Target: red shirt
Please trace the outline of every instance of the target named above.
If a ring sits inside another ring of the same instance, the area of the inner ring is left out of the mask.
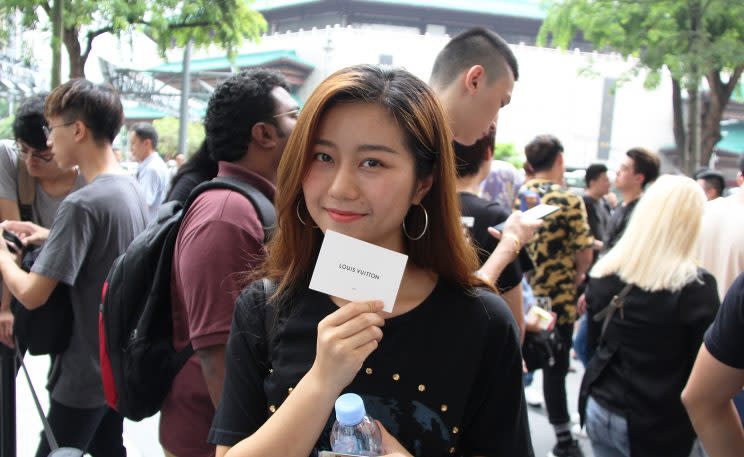
[[[186,213],[175,244],[171,283],[174,329],[174,346],[178,351],[191,342],[195,350],[226,344],[232,320],[235,301],[240,292],[243,277],[262,260],[264,233],[261,222],[251,202],[240,194],[229,190],[214,189],[200,195]],[[215,410],[210,398],[197,354],[193,354],[174,380],[171,391],[161,409],[160,426],[160,441],[164,448],[178,457],[214,457],[215,447],[206,441]],[[268,180],[233,163],[219,162],[218,176],[236,177],[245,180],[273,201],[275,188]]]

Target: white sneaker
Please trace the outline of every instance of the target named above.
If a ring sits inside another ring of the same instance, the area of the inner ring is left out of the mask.
[[[529,406],[536,407],[540,407],[544,404],[543,394],[537,389],[533,387],[526,387],[525,390],[525,395],[526,401]]]

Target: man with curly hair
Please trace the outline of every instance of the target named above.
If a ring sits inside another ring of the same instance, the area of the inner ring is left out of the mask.
[[[223,189],[212,189],[198,196],[185,215],[175,245],[171,283],[173,310],[173,342],[177,351],[191,343],[195,352],[173,381],[172,388],[162,407],[160,422],[160,440],[167,456],[190,457],[214,456],[214,446],[207,443],[207,437],[215,410],[221,396],[224,377],[225,348],[231,324],[235,301],[241,289],[239,282],[242,274],[256,266],[262,258],[264,233],[261,221],[251,201],[234,191]],[[299,107],[288,91],[288,86],[281,74],[260,69],[239,73],[218,86],[209,101],[205,121],[206,142],[211,153],[218,162],[218,177],[230,177],[247,182],[273,202],[277,169],[285,144],[296,123]]]

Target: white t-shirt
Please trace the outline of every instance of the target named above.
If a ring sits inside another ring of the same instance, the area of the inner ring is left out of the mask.
[[[738,275],[744,271],[744,189],[733,195],[725,198],[718,198],[706,203],[702,224],[701,236],[698,245],[698,253],[701,266],[711,272],[717,280],[719,295],[722,300],[727,291]]]

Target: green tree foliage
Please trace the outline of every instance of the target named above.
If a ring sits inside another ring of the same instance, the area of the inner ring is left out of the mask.
[[[494,148],[493,159],[505,161],[510,163],[518,169],[522,169],[525,159],[523,154],[517,151],[516,147],[511,143],[496,143]]]
[[[12,124],[14,120],[14,116],[10,116],[5,118],[0,119],[0,139],[12,139],[13,137]]]
[[[152,123],[158,132],[159,141],[158,150],[164,158],[168,159],[173,158],[177,154],[179,137],[179,120],[172,117],[168,117],[156,120]],[[204,129],[202,124],[198,122],[189,122],[187,133],[188,141],[188,155],[189,157],[198,149],[205,137]]]
[[[631,56],[639,58],[639,68],[651,70],[646,80],[647,88],[658,84],[662,70],[667,67],[673,78],[675,123],[673,127],[678,150],[684,152],[688,171],[707,162],[715,144],[721,139],[720,126],[723,111],[744,70],[744,1],[735,0],[550,0],[548,14],[538,36],[538,43],[543,45],[549,42],[567,50],[571,40],[579,31],[600,50],[614,50],[626,57]],[[711,97],[701,113],[697,112],[698,89],[703,78],[707,80]],[[690,122],[685,132],[682,118],[681,89],[688,91]],[[702,140],[696,136],[696,128],[702,113]]]
[[[66,0],[64,4],[63,19],[63,41],[70,58],[70,77],[84,77],[84,67],[96,37],[109,32],[119,36],[137,29],[141,30],[154,39],[163,53],[170,47],[183,46],[190,38],[197,47],[216,43],[225,48],[229,55],[233,55],[244,39],[256,39],[266,30],[266,23],[261,14],[249,8],[248,0]],[[0,15],[20,10],[23,17],[23,25],[27,28],[37,28],[53,23],[53,0],[0,0]],[[40,11],[45,12],[46,20],[41,20]]]

